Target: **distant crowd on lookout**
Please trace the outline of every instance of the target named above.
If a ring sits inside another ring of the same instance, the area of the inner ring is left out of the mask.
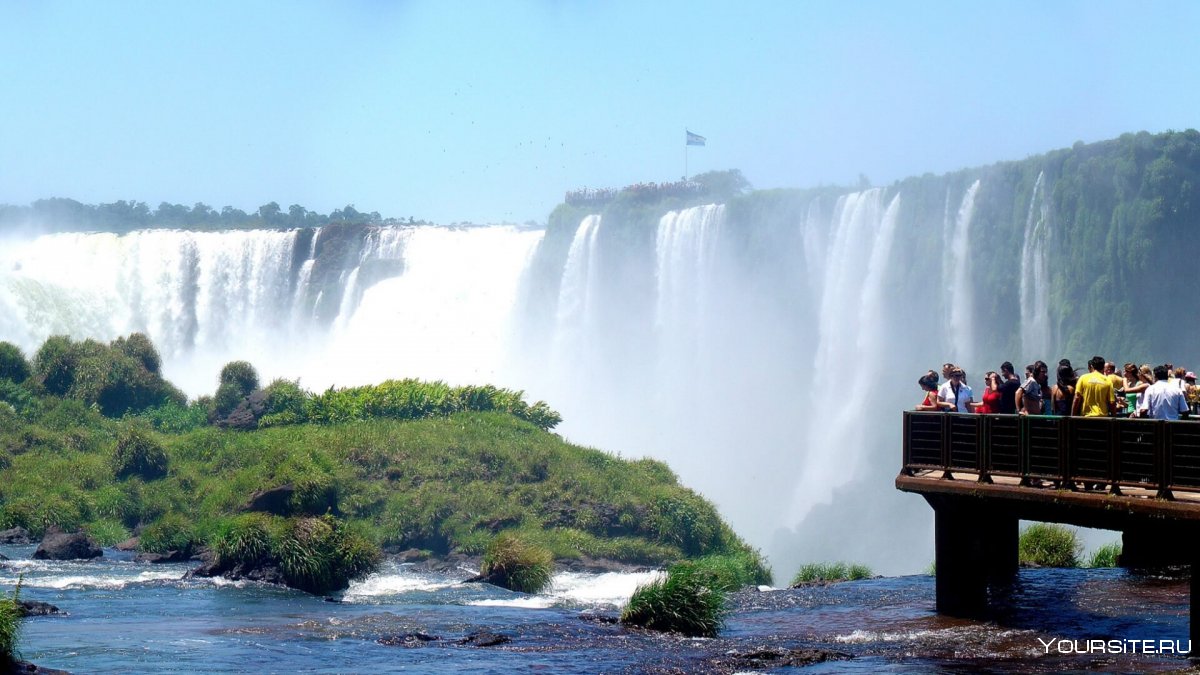
[[[1040,360],[1026,366],[1023,382],[1016,374],[1011,361],[1002,363],[998,371],[988,371],[984,376],[982,395],[976,397],[962,368],[950,363],[943,364],[941,377],[946,380],[939,385],[939,374],[931,369],[917,381],[926,395],[915,410],[969,413],[1102,417],[1138,417],[1175,420],[1200,412],[1200,392],[1194,372],[1169,364],[1155,366],[1126,363],[1119,374],[1116,364],[1094,355],[1088,362],[1086,374],[1080,375],[1067,358],[1057,365],[1055,384],[1049,382],[1049,366]]]

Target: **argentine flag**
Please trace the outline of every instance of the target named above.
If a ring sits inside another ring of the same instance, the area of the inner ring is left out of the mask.
[[[706,139],[704,137],[686,130],[686,145],[693,146],[705,146]]]

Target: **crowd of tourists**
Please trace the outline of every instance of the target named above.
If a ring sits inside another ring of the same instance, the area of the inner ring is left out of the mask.
[[[1200,412],[1200,387],[1196,386],[1196,373],[1168,364],[1154,366],[1125,363],[1119,373],[1116,364],[1094,355],[1087,363],[1087,374],[1081,374],[1066,358],[1057,365],[1055,382],[1051,385],[1048,365],[1040,360],[1026,366],[1024,380],[1018,377],[1011,362],[1002,363],[998,371],[989,371],[984,375],[981,395],[976,396],[963,369],[951,363],[943,364],[941,376],[945,381],[939,384],[939,374],[931,369],[917,381],[926,395],[915,410],[969,413],[1106,417],[1140,417],[1169,420],[1176,420]]]

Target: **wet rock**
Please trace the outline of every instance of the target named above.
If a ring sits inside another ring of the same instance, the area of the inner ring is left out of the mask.
[[[207,578],[222,576],[230,580],[246,580],[287,586],[286,580],[282,571],[277,566],[267,563],[251,566],[239,564],[227,567],[220,565],[218,561],[210,559],[203,562],[199,567],[186,573],[184,578],[197,577]]]
[[[156,553],[146,552],[140,553],[135,556],[134,561],[138,562],[155,564],[179,562],[185,562],[191,559],[191,551],[169,551],[165,553]]]
[[[391,646],[400,646],[407,647],[418,646],[429,642],[441,640],[440,637],[432,635],[419,631],[383,637],[378,640],[379,644]]]
[[[24,600],[18,600],[18,611],[22,617],[57,615],[65,616],[68,614],[57,607],[48,603],[38,601]]]
[[[715,659],[718,666],[727,661],[736,668],[771,669],[787,667],[801,667],[832,660],[842,660],[854,658],[851,654],[815,648],[787,648],[766,647],[742,652],[735,649],[725,654],[726,659]]]
[[[6,561],[10,559],[8,558],[2,554],[0,554],[0,561]]]
[[[32,557],[36,559],[63,560],[94,559],[103,555],[101,548],[87,534],[80,532],[72,533],[48,532],[45,536]]]
[[[0,544],[19,545],[26,545],[34,542],[29,533],[25,528],[18,526],[6,530],[0,531]]]
[[[471,633],[457,643],[457,644],[479,647],[491,647],[511,642],[511,638],[505,635],[483,631]]]
[[[138,549],[140,538],[135,536],[128,539],[115,545],[114,548],[120,551],[133,551]]]
[[[69,675],[71,674],[67,671],[41,667],[31,663],[22,661],[16,661],[6,664],[0,662],[0,672],[15,675]]]

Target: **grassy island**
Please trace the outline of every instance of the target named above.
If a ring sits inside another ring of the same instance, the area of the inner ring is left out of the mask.
[[[373,568],[380,551],[423,550],[433,554],[482,554],[499,533],[510,532],[562,559],[589,557],[657,565],[710,555],[737,554],[762,567],[760,557],[733,533],[708,501],[682,486],[667,465],[650,459],[628,460],[567,442],[550,431],[561,418],[544,403],[525,403],[522,393],[489,387],[459,387],[407,380],[313,394],[284,379],[260,387],[251,364],[231,362],[215,380],[216,395],[189,402],[158,374],[158,354],[142,335],[107,344],[53,337],[29,360],[8,344],[0,352],[7,365],[0,369],[0,529],[22,526],[38,537],[50,528],[87,532],[102,545],[113,545],[138,533],[140,550],[150,553],[189,553],[208,546],[228,569],[263,555],[274,555],[289,584],[322,592],[345,585],[327,577],[332,569],[353,576]],[[323,541],[342,552],[331,557],[316,550]]]

